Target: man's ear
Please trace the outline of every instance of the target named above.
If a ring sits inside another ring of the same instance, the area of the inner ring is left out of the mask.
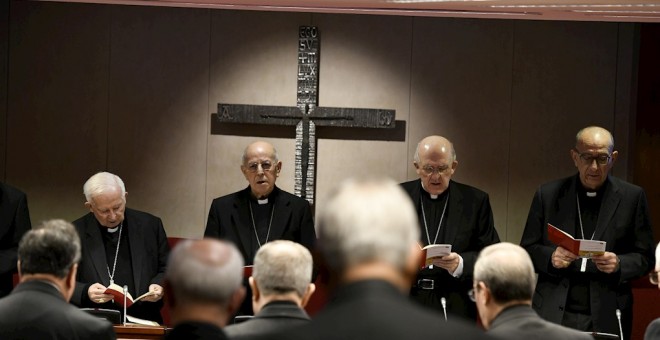
[[[314,293],[316,289],[316,287],[314,283],[310,283],[307,288],[305,292],[302,297],[301,304],[300,302],[300,307],[304,308],[307,304]]]
[[[89,212],[93,212],[92,210],[92,206],[90,202],[86,201],[84,204],[85,207],[91,211]]]
[[[252,291],[252,299],[253,301],[257,301],[259,299],[260,295],[260,291],[258,286],[256,282],[252,276],[250,276],[248,280],[249,285]]]
[[[74,292],[76,281],[76,277],[77,273],[78,265],[77,263],[74,263],[70,268],[67,274],[65,281],[65,287],[64,292],[62,292],[66,301],[69,302]]]
[[[21,268],[21,261],[19,258],[17,261],[17,266],[19,281],[20,283],[20,278],[22,277]]]

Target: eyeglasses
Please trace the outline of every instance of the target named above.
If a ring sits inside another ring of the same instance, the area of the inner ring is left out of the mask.
[[[269,162],[265,162],[261,163],[253,162],[254,163],[249,163],[246,167],[247,171],[254,173],[259,171],[259,165],[263,171],[266,172],[273,170],[276,168],[273,164]]]
[[[423,174],[427,176],[431,176],[437,172],[439,174],[443,174],[447,173],[450,169],[450,166],[446,165],[438,167],[426,166],[425,166],[421,168]]]
[[[476,302],[475,290],[474,289],[470,289],[467,293],[469,298],[472,302]]]
[[[658,285],[659,281],[658,280],[658,271],[653,270],[649,275],[649,278],[650,282],[654,285]]]
[[[611,159],[611,155],[609,154],[601,154],[595,155],[588,153],[580,153],[577,149],[573,149],[578,155],[582,163],[591,165],[593,163],[594,159],[598,165],[604,165],[608,164],[609,160]]]

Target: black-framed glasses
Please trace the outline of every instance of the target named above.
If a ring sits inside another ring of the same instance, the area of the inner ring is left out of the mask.
[[[475,289],[470,289],[467,293],[467,294],[469,298],[472,302],[476,302],[476,300]]]
[[[658,285],[659,281],[658,280],[658,271],[653,270],[649,275],[649,278],[650,282],[654,285]]]
[[[271,162],[265,161],[267,162],[260,163],[256,162],[248,163],[246,167],[247,171],[252,172],[258,172],[260,166],[264,172],[267,172],[275,169],[275,167]]]
[[[425,166],[421,168],[423,174],[427,176],[430,176],[436,173],[440,174],[444,174],[448,172],[450,170],[450,166],[448,165],[442,165],[444,166],[435,167],[429,166]]]
[[[607,165],[611,158],[611,154],[596,154],[596,155],[588,153],[581,153],[576,149],[573,150],[578,154],[580,160],[583,164],[587,164],[591,165],[594,161],[595,160],[598,165]]]

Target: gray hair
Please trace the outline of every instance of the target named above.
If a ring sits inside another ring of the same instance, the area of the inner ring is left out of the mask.
[[[318,219],[319,249],[323,254],[329,267],[340,272],[352,266],[373,261],[382,261],[402,270],[411,248],[419,239],[419,230],[417,214],[410,198],[397,183],[390,179],[364,180],[345,180],[330,197],[324,208],[319,210]]]
[[[126,191],[124,183],[120,177],[108,172],[100,172],[88,178],[83,187],[83,191],[86,198],[87,202],[92,203],[93,198],[106,192],[119,189],[124,200]]]
[[[215,303],[224,306],[228,304],[234,292],[242,286],[243,270],[244,261],[242,256],[232,243],[213,239],[204,239],[202,240],[186,240],[179,243],[173,250],[170,255],[165,275],[165,279],[169,284],[176,301]]]
[[[311,254],[305,247],[295,242],[284,240],[277,240],[267,243],[258,250],[254,258],[253,277],[264,295],[272,295],[292,292],[296,292],[298,296],[303,297],[311,281],[312,275],[313,262]]]
[[[597,130],[598,132],[605,133],[609,138],[608,149],[610,153],[613,151],[614,147],[614,140],[613,136],[610,131],[604,128],[597,126],[588,126],[578,131],[576,135],[576,145],[581,143],[582,141],[583,134],[589,130]]]
[[[27,232],[22,238],[19,244],[18,251],[18,258],[20,262],[20,270],[22,274],[50,274],[60,278],[65,278],[69,272],[72,266],[80,261],[81,253],[81,246],[79,237],[74,227],[70,223],[60,219],[54,219],[43,222],[35,228]]]
[[[474,282],[482,281],[490,289],[494,300],[498,303],[502,304],[513,301],[520,301],[531,300],[535,288],[536,282],[535,272],[531,259],[526,251],[520,246],[510,243],[502,242],[484,248],[479,255],[475,264],[473,278]]]

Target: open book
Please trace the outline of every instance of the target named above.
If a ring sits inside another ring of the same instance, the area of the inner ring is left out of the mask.
[[[131,324],[135,324],[151,326],[159,326],[161,325],[154,321],[146,320],[130,316],[131,315],[126,315],[126,319],[127,323]]]
[[[572,236],[564,231],[548,223],[547,229],[548,235],[548,239],[556,245],[560,246],[574,254],[575,254],[582,258],[589,258],[594,255],[603,255],[606,248],[606,242],[594,240],[576,239]]]
[[[124,301],[124,295],[122,287],[114,283],[106,288],[104,294],[109,294],[114,296],[114,302],[123,307]],[[130,307],[134,303],[138,301],[147,296],[153,295],[156,293],[151,291],[142,295],[135,299],[131,295],[128,291],[126,297],[126,308]]]
[[[422,259],[423,263],[421,265],[422,267],[426,267],[433,264],[434,259],[449,255],[451,252],[451,244],[431,244],[422,248],[420,245],[420,247],[423,253]]]

